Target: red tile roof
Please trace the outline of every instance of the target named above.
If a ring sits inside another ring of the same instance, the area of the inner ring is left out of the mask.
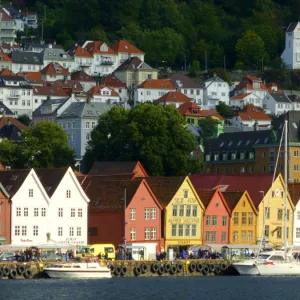
[[[254,104],[250,104],[246,106],[246,108],[236,114],[244,121],[255,120],[260,120],[271,121],[272,119],[268,115],[264,113],[262,109],[253,105]]]
[[[192,99],[186,96],[182,93],[178,91],[170,91],[162,96],[153,102],[166,103],[164,102],[181,103],[191,102],[192,100]]]
[[[70,75],[70,72],[59,64],[60,63],[54,62],[52,62],[42,69],[40,72],[43,75]]]
[[[50,86],[61,87],[64,89],[74,89],[79,91],[83,90],[83,88],[79,81],[73,80],[56,80],[56,81],[49,83],[52,85]]]
[[[78,45],[78,46],[75,47],[69,50],[68,53],[69,55],[77,57],[82,57],[93,58],[93,56],[90,52]]]
[[[37,83],[41,84],[45,82],[43,80],[40,72],[20,72],[18,73],[17,74],[17,75],[23,77],[24,79],[33,83]]]
[[[1,62],[5,61],[6,62],[12,62],[11,56],[10,58],[6,53],[5,54],[2,50],[0,53],[0,57],[2,57]]]
[[[238,90],[245,88],[247,89],[254,90],[263,90],[267,91],[267,89],[266,87],[260,78],[253,76],[248,74],[248,75],[245,76],[236,87],[235,89]],[[253,83],[254,81],[259,83],[260,88],[254,88]]]
[[[104,54],[111,55],[117,55],[117,53],[110,47],[104,42],[100,41],[93,41],[95,42],[91,42],[86,45],[85,48],[89,53],[94,54],[101,54],[106,55]],[[107,51],[105,51],[101,50],[101,46],[107,47]]]
[[[14,125],[22,131],[28,128],[29,127],[25,125],[16,119],[12,117],[7,117],[5,116],[0,119],[0,128],[1,128],[7,124],[9,123]]]
[[[231,100],[240,100],[245,98],[250,95],[252,94],[250,93],[242,93],[244,94],[239,94],[234,96],[234,97],[231,98]]]
[[[10,70],[6,68],[7,69],[4,69],[0,71],[0,75],[10,76],[14,76],[17,75]]]
[[[221,191],[237,192],[241,192],[248,191],[249,194],[255,206],[258,207],[263,197],[262,190],[266,194],[271,187],[272,183],[273,175],[214,175],[198,174],[189,175],[192,182],[196,190],[201,189],[211,189],[220,188]]]
[[[105,89],[105,88],[110,90],[111,92],[111,96],[115,97],[119,97],[119,94],[117,92],[110,88],[105,86],[96,86],[92,87],[88,92],[87,91],[88,95],[92,96],[97,95],[101,95],[101,90]],[[108,95],[102,95],[105,96],[110,96]]]
[[[240,200],[244,193],[245,192],[222,192],[222,194],[231,212],[232,214],[232,212]]]
[[[33,94],[37,96],[52,96],[69,97],[69,95],[64,89],[60,87],[50,86],[37,86],[33,88]]]
[[[11,21],[12,19],[5,11],[3,8],[0,8],[0,13],[2,14],[2,18],[1,21]]]
[[[94,82],[96,85],[96,80],[94,78],[83,71],[78,71],[71,74],[71,79],[74,80],[81,82]]]
[[[298,204],[300,197],[300,183],[288,183],[288,191],[292,201],[295,206]]]
[[[205,208],[207,208],[211,200],[216,192],[216,190],[212,189],[201,189],[196,191],[199,197]]]
[[[114,76],[110,75],[104,77],[104,85],[108,87],[119,88],[126,88],[126,84],[124,83]]]
[[[173,84],[171,80],[169,79],[148,79],[146,80],[137,87],[139,88],[156,89],[166,89],[173,90],[175,89]]]
[[[112,48],[116,53],[120,53],[139,54],[144,54],[144,52],[139,49],[125,40],[120,40],[112,46]]]

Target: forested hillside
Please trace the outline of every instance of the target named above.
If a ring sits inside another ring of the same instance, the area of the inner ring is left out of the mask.
[[[263,59],[264,65],[272,64],[275,58],[279,57],[284,47],[284,32],[290,22],[298,21],[300,13],[300,0],[184,0],[84,0],[15,0],[19,9],[31,11],[37,11],[40,19],[46,19],[44,23],[44,37],[46,41],[56,40],[67,48],[76,41],[85,39],[102,40],[112,43],[117,39],[124,38],[132,42],[146,52],[146,60],[155,67],[165,63],[171,66],[182,67],[186,61],[187,65],[199,60],[202,70],[205,66],[205,51],[207,55],[208,68],[223,66],[225,56],[227,68],[233,67],[259,69]]]

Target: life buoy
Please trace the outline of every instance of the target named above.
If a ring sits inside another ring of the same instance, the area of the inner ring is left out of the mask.
[[[159,276],[160,274],[160,276],[163,275],[165,273],[165,269],[163,265],[160,265],[157,272]]]
[[[174,275],[177,271],[177,266],[176,265],[172,265],[170,271],[169,271],[171,275]]]
[[[144,262],[143,265],[142,263],[140,267],[143,274],[147,272],[148,270],[148,268],[146,264]]]
[[[177,265],[177,272],[180,273],[183,269],[183,265],[180,261]]]
[[[197,263],[197,270],[198,272],[202,272],[203,266],[201,263]]]
[[[15,269],[11,269],[9,273],[9,278],[12,279],[16,279],[17,275],[17,270]]]
[[[220,274],[221,272],[222,271],[220,266],[218,265],[215,266],[215,272],[214,270],[215,274]]]
[[[116,270],[115,269],[114,265],[110,265],[109,267],[112,273]]]
[[[125,266],[124,265],[121,269],[121,276],[125,276],[127,274],[128,270],[129,269]]]
[[[9,268],[6,266],[5,265],[2,269],[3,275],[5,277],[7,277],[9,274]]]
[[[22,265],[18,265],[17,270],[18,274],[20,275],[24,274],[25,271],[25,267]]]
[[[209,268],[210,272],[214,272],[216,267],[215,265],[211,264],[210,263]]]
[[[142,272],[141,267],[136,267],[135,266],[134,271],[135,276],[139,276]]]
[[[196,266],[197,268],[196,263],[192,262],[193,263],[190,263],[189,267],[189,271],[192,273],[196,271]]]
[[[1,280],[3,276],[3,272],[0,268],[0,278]]]
[[[160,266],[156,263],[153,263],[151,266],[151,270],[154,274],[155,273],[158,271],[159,267]]]
[[[224,263],[222,263],[221,266],[221,270],[223,271],[227,269],[227,265]]]
[[[118,276],[121,274],[121,267],[119,266],[115,268],[114,273],[117,277]]]
[[[31,279],[33,276],[32,271],[30,269],[26,269],[23,275],[26,279]]]
[[[209,267],[206,265],[204,265],[202,269],[202,273],[203,275],[207,275],[209,272]]]

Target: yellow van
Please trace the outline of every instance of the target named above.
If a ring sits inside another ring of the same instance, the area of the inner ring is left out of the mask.
[[[115,248],[113,244],[92,244],[94,245],[89,245],[82,248],[77,254],[77,256],[84,257],[94,257],[96,256],[100,258],[105,258],[109,260],[115,260]]]

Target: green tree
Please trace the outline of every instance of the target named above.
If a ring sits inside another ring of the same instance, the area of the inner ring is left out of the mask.
[[[136,105],[131,110],[127,110],[121,107],[115,107],[101,117],[96,128],[92,132],[89,147],[84,157],[85,172],[89,170],[94,160],[107,161],[130,161],[137,160],[141,161],[150,175],[186,175],[195,170],[194,166],[199,166],[198,171],[200,167],[199,159],[191,157],[190,153],[196,149],[196,139],[185,127],[185,120],[173,106],[154,105],[150,103]]]
[[[225,104],[225,103],[221,101],[217,106],[216,104],[216,109],[219,114],[224,117],[225,117],[229,116],[232,112],[232,110],[230,106]]]
[[[99,25],[98,27],[94,27],[90,30],[87,32],[86,37],[87,40],[102,41],[107,43],[108,41],[108,39],[104,30]]]
[[[0,159],[1,163],[5,166],[9,166],[12,168],[22,168],[24,167],[23,163],[23,159],[22,150],[20,146],[6,139],[4,139],[0,144]]]
[[[27,126],[29,126],[31,124],[31,120],[28,115],[24,114],[19,116],[18,116],[17,120],[21,122],[23,124]]]
[[[253,31],[246,31],[243,35],[237,42],[235,49],[237,54],[237,61],[242,64],[245,68],[260,69],[262,65],[263,60],[268,60],[268,55],[265,50],[264,43],[261,37]]]
[[[191,67],[189,71],[189,75],[192,77],[196,77],[197,75],[200,71],[200,62],[196,60],[193,60]]]
[[[212,138],[214,131],[217,125],[221,123],[220,122],[210,116],[203,118],[198,121],[198,125],[200,129],[200,136],[204,143],[210,139]]]

